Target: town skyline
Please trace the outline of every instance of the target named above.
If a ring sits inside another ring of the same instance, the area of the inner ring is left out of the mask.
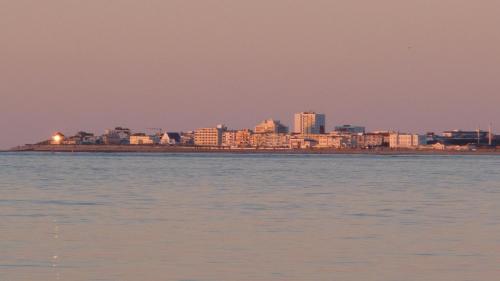
[[[35,143],[17,146],[13,149],[18,151],[41,150],[87,151],[98,150],[119,151],[125,149],[132,149],[132,151],[144,151],[154,147],[168,151],[174,147],[181,149],[197,149],[204,148],[220,150],[232,149],[238,151],[251,149],[256,150],[266,149],[293,150],[313,149],[360,150],[400,149],[425,150],[443,150],[474,151],[478,148],[496,148],[500,142],[499,136],[494,133],[490,124],[487,131],[479,129],[473,130],[448,130],[441,132],[427,132],[423,134],[390,129],[376,130],[367,130],[365,126],[349,124],[338,125],[332,130],[326,130],[326,114],[309,110],[294,113],[293,127],[274,119],[265,119],[251,128],[233,128],[221,123],[214,126],[200,127],[186,131],[174,131],[157,127],[140,130],[133,130],[125,126],[106,129],[104,134],[81,130],[73,135],[67,135],[60,131],[54,132],[49,139],[41,139]]]
[[[140,130],[149,127],[162,127],[177,131],[223,123],[233,127],[251,127],[262,119],[273,118],[291,125],[294,112],[312,109],[328,115],[327,129],[336,124],[362,124],[371,130],[386,128],[417,132],[485,128],[491,123],[500,125],[499,105],[500,37],[497,28],[499,1],[478,4],[467,1],[397,1],[387,0],[363,3],[335,1],[291,2],[283,0],[259,2],[219,1],[214,2],[158,1],[148,4],[128,0],[107,2],[83,1],[72,3],[57,1],[37,1],[26,5],[18,1],[6,1],[2,6],[0,21],[2,63],[0,67],[0,148],[8,148],[19,143],[31,143],[58,129],[72,133],[80,129],[100,132],[111,126],[126,126]]]
[[[230,130],[248,129],[253,130],[258,123],[269,119],[279,121],[288,128],[290,133],[294,133],[294,113],[290,113],[292,117],[284,119],[292,119],[288,122],[283,121],[283,119],[270,117],[266,118],[261,118],[255,117],[257,121],[253,124],[248,126],[235,126],[230,122],[226,122],[222,121],[210,123],[206,121],[192,127],[185,127],[185,129],[175,129],[183,127],[178,125],[170,126],[160,126],[159,122],[152,125],[138,126],[129,126],[126,124],[117,124],[100,126],[94,129],[86,127],[77,128],[76,126],[50,129],[40,136],[32,136],[31,141],[6,143],[3,148],[0,141],[0,149],[8,149],[18,145],[37,142],[56,132],[64,132],[65,134],[72,135],[82,131],[87,132],[101,133],[113,128],[118,127],[128,128],[134,132],[144,132],[150,134],[160,131],[165,132],[169,131],[184,132],[194,131],[199,128],[214,127],[219,124],[226,126]],[[474,131],[478,129],[485,131],[491,126],[493,134],[497,134],[493,123],[488,123],[484,122],[484,126],[468,127],[461,126],[455,127],[451,127],[433,130],[427,130],[423,129],[417,130],[394,128],[381,126],[377,127],[371,127],[359,122],[346,122],[336,123],[331,121],[327,114],[322,113],[326,116],[325,133],[334,131],[335,127],[346,125],[361,126],[365,128],[367,132],[381,131],[394,132],[402,132],[406,133],[425,134],[429,132],[438,133],[454,130]],[[317,112],[311,109],[302,112]]]

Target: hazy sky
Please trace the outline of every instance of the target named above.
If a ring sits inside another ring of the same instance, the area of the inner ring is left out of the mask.
[[[328,130],[342,123],[366,125],[370,129],[392,129],[421,132],[432,130],[486,128],[490,121],[500,129],[500,0],[398,0],[260,1],[165,0],[159,1],[43,0],[0,0],[0,148],[47,139],[56,129],[70,134],[80,129],[101,133],[106,128],[119,125],[138,130],[157,126],[175,131],[224,123],[231,128],[252,127],[264,118],[276,118],[291,126],[294,111],[313,110],[326,113]]]

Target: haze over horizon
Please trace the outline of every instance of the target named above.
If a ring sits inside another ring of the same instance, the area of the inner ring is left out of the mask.
[[[500,131],[500,118],[498,107],[500,103],[500,17],[500,2],[485,0],[480,3],[462,0],[422,1],[383,0],[379,1],[214,1],[131,1],[9,0],[0,2],[0,131],[0,149],[47,139],[55,130],[70,134],[83,130],[101,134],[106,128],[125,126],[138,130],[155,127],[177,132],[224,123],[231,128],[251,128],[264,119],[273,117],[291,127],[294,112],[312,110],[326,114],[327,130],[342,124],[364,125],[370,130],[383,129],[417,132],[486,128],[492,123],[496,132]]]

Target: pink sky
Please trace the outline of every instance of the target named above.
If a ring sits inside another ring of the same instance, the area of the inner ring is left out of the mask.
[[[291,126],[294,111],[313,110],[327,114],[327,130],[344,123],[364,125],[371,129],[391,129],[420,132],[460,128],[465,129],[486,128],[490,122],[500,128],[499,106],[500,102],[500,1],[441,0],[319,1],[233,1],[139,1],[8,0],[0,2],[0,149],[48,138],[53,131],[59,130],[70,135],[80,129],[100,133],[106,128],[120,125],[139,130],[151,127],[161,127],[171,131],[186,130],[223,123],[232,128],[252,127],[264,118],[276,118]]]

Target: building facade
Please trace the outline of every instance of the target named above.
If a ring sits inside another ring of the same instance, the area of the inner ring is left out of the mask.
[[[194,135],[194,144],[198,146],[222,146],[223,136],[223,132],[227,130],[226,129],[224,125],[218,125],[217,127],[213,128],[202,128],[195,130]]]
[[[251,146],[251,140],[253,133],[250,129],[242,129],[244,130],[240,130],[236,131],[235,141],[237,147],[241,147],[242,148]]]
[[[289,147],[290,135],[286,134],[268,133],[264,133],[266,134],[253,134],[251,137],[251,146],[255,147],[270,148],[287,148]]]
[[[480,130],[472,131],[452,130],[443,132],[442,137],[437,139],[447,145],[465,145],[472,144],[485,145],[490,143],[490,132]],[[493,135],[491,137],[493,140]]]
[[[311,134],[325,134],[325,115],[313,112],[301,112],[295,114],[294,119],[294,132],[298,134],[306,135]]]
[[[224,131],[222,134],[222,143],[221,145],[225,147],[236,147],[236,131],[232,130],[228,130],[230,131]]]
[[[143,133],[134,133],[136,134],[132,134],[129,139],[131,145],[148,145],[159,144],[160,142],[160,136],[158,135],[152,135],[154,136],[147,135]]]
[[[194,131],[190,131],[186,132],[181,132],[180,135],[180,145],[186,146],[190,146],[194,145]]]
[[[422,145],[426,145],[426,137],[421,135],[415,134],[395,133],[391,133],[390,136],[390,140],[389,144],[390,148],[416,148]]]
[[[290,143],[289,147],[295,149],[307,149],[312,148],[318,145],[318,141],[317,140],[301,136],[294,136],[290,138]]]
[[[102,137],[104,144],[128,144],[130,139],[131,134],[131,130],[127,128],[117,127],[113,129],[107,129]]]
[[[357,147],[364,148],[385,147],[389,146],[390,139],[389,138],[389,134],[386,135],[381,133],[367,133],[363,134],[353,135],[353,139],[355,139]]]
[[[335,148],[337,149],[350,147],[350,143],[351,143],[349,136],[335,135],[320,135],[320,136],[317,140],[318,142],[317,147],[322,148]]]

